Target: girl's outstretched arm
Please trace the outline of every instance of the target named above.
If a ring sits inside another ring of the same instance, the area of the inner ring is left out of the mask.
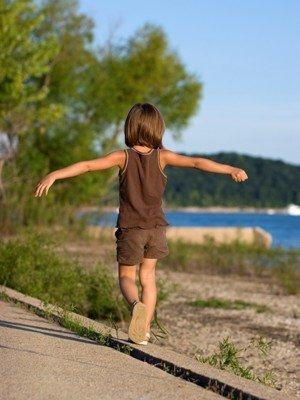
[[[180,167],[187,167],[199,169],[209,172],[211,172],[231,175],[232,179],[238,182],[245,181],[248,177],[245,171],[242,169],[228,165],[219,163],[206,158],[194,157],[180,155],[176,153],[169,150],[161,150],[161,167],[163,168],[167,165],[175,166]]]
[[[118,166],[123,169],[125,162],[126,156],[123,150],[119,150],[110,153],[100,158],[84,161],[78,162],[71,165],[58,170],[53,171],[44,177],[36,186],[35,197],[41,197],[44,191],[47,196],[47,194],[49,189],[53,184],[56,180],[61,179],[72,177],[91,171],[102,170],[110,168],[114,166]]]

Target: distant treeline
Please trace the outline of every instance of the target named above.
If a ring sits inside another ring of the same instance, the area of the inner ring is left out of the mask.
[[[211,159],[215,161],[239,167],[246,171],[249,179],[242,183],[237,183],[231,179],[229,175],[214,174],[194,169],[188,168],[167,167],[165,171],[168,176],[168,182],[165,197],[166,206],[242,206],[265,207],[283,207],[291,203],[300,204],[300,166],[292,165],[279,160],[274,160],[233,153],[221,152],[213,154],[184,154],[195,156],[203,157]]]

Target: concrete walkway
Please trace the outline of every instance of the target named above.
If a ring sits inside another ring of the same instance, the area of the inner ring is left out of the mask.
[[[11,400],[78,399],[82,400],[99,399],[104,400],[125,399],[148,400],[153,399],[157,400],[164,399],[215,400],[224,398],[193,384],[175,377],[155,367],[112,349],[98,344],[90,340],[79,336],[53,323],[11,303],[0,301],[0,399]]]

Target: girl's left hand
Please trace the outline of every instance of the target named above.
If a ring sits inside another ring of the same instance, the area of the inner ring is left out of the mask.
[[[233,172],[232,170],[231,175],[232,179],[236,181],[236,182],[240,182],[244,181],[249,178],[248,177],[245,171],[241,169],[237,168],[233,168]]]

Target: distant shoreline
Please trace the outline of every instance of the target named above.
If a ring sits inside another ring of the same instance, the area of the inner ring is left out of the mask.
[[[163,208],[165,212],[177,212],[208,213],[250,213],[275,214],[287,214],[286,208],[266,208],[244,207],[223,207],[219,206],[205,207],[196,207],[190,206],[192,207],[165,207]],[[79,212],[117,212],[118,207],[112,206],[89,206],[83,207],[85,206],[77,208]]]
[[[272,213],[277,214],[281,214],[286,213],[286,208],[266,208],[244,207],[223,207],[219,206],[205,207],[194,207],[172,207],[166,208],[166,211],[177,211],[184,212],[207,213],[219,213],[217,212],[224,213],[266,213],[270,214]]]

